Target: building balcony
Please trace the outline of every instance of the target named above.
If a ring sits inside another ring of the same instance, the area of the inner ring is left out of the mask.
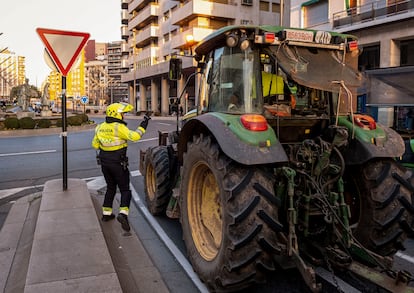
[[[338,12],[333,14],[333,28],[336,29],[343,27],[347,27],[357,25],[363,23],[365,27],[368,26],[370,21],[377,21],[384,20],[384,22],[396,21],[407,18],[413,17],[414,11],[414,1],[409,0],[401,2],[389,4],[388,5],[382,1],[379,1],[364,5],[359,6],[346,10]]]
[[[130,0],[121,0],[121,9],[128,9],[128,4]]]
[[[121,45],[121,53],[124,54],[128,54],[129,52],[129,47],[127,42],[125,40]]]
[[[121,81],[122,83],[132,81],[135,79],[136,79],[136,73],[135,71],[137,70],[133,70],[129,71],[125,73],[121,74]]]
[[[128,46],[129,48],[133,48],[135,46],[135,42],[136,43],[134,38],[132,37],[130,38],[129,38],[128,42]]]
[[[179,28],[180,27],[172,25],[170,19],[167,19],[169,20],[159,23],[160,29],[160,35],[162,35],[162,36],[175,30]]]
[[[136,77],[139,79],[147,79],[145,78],[152,79],[154,75],[155,76],[165,73],[167,73],[169,68],[169,62],[163,62],[159,63],[149,67],[143,68],[138,69],[136,73]]]
[[[129,31],[127,26],[126,25],[122,25],[124,26],[121,26],[121,35],[122,39],[127,40],[129,37]]]
[[[158,5],[152,5],[152,4],[147,7],[143,9],[134,17],[129,21],[128,28],[129,30],[133,30],[134,28],[141,29],[146,26],[152,22],[156,21],[158,18]]]
[[[153,2],[153,0],[134,0],[130,2],[128,8],[128,12],[131,13],[134,11],[139,11],[145,7],[149,4]]]
[[[137,54],[134,59],[137,63],[146,59],[152,59],[156,57],[158,52],[158,47],[147,47]]]
[[[127,11],[128,10],[121,10],[121,23],[125,25],[129,24],[128,23],[129,15]]]
[[[186,30],[172,37],[171,42],[171,48],[174,49],[187,49],[191,46],[193,46],[197,43],[199,42],[212,32],[214,32],[214,28],[197,27],[193,27],[191,28]],[[190,35],[193,37],[193,44],[189,44],[186,37]]]
[[[131,67],[131,71],[132,70],[135,58],[136,58],[136,56],[130,55],[125,59],[128,61],[128,65],[130,69]]]
[[[124,68],[128,68],[129,67],[129,63],[127,59],[122,59],[121,62],[121,66],[119,67]]]
[[[136,47],[144,47],[150,44],[152,40],[156,40],[158,37],[159,27],[154,25],[149,25],[140,31],[136,34],[135,43]]]
[[[230,4],[223,4],[214,2],[204,1],[197,1],[193,0],[188,2],[181,7],[176,9],[172,15],[171,23],[174,25],[184,25],[193,19],[199,16],[212,17],[216,19],[222,20],[226,19],[233,20],[236,18],[237,10],[234,5]]]

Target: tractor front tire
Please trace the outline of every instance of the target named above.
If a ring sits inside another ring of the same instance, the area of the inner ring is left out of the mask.
[[[165,215],[166,210],[172,193],[172,181],[170,170],[170,160],[167,146],[157,146],[147,150],[145,154],[145,176],[144,181],[146,200],[148,209],[152,215]]]

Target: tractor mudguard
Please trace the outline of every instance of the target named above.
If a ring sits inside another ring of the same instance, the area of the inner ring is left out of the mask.
[[[226,121],[226,114],[222,115],[215,113],[207,113],[188,120],[182,127],[179,139],[178,148],[178,153],[179,161],[182,162],[182,157],[187,148],[187,141],[192,140],[195,133],[204,133],[213,136],[224,153],[233,160],[242,164],[249,165],[266,164],[288,162],[288,158],[281,144],[277,139],[273,130],[270,126],[267,133],[259,132],[249,131],[249,138],[250,142],[245,141],[232,130],[230,121]],[[252,143],[256,139],[257,143]],[[266,139],[262,138],[267,135]]]
[[[386,137],[378,137],[372,136],[369,141],[364,137],[362,136],[360,131],[355,131],[355,139],[352,139],[344,153],[345,162],[350,165],[357,164],[361,164],[373,158],[379,157],[384,158],[394,158],[402,156],[404,154],[405,148],[404,142],[401,136],[396,132],[390,128],[386,127],[382,127],[378,123],[376,128],[380,128],[384,133]],[[350,133],[352,133],[352,129],[350,129]],[[370,130],[362,130],[366,132]]]

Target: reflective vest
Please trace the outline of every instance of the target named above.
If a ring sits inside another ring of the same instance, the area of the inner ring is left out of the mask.
[[[262,71],[262,79],[263,95],[264,97],[272,95],[283,95],[284,93],[284,84],[283,77],[275,74],[269,73]]]
[[[125,125],[121,123],[115,122],[111,123],[103,122],[95,128],[95,135],[92,141],[92,147],[96,149],[101,149],[105,151],[115,151],[127,147],[127,141],[138,141],[142,136],[145,132],[145,129],[139,126],[136,131],[131,130]]]

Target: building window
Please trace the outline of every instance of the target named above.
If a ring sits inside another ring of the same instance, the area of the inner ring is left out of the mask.
[[[404,40],[406,41],[401,41],[400,46],[400,54],[401,58],[400,63],[401,66],[407,66],[414,65],[414,40]]]
[[[359,69],[360,70],[362,71],[367,70],[380,68],[380,45],[378,44],[379,45],[365,46],[363,47],[363,51],[361,55],[360,55],[358,59]]]
[[[253,5],[253,0],[241,0],[241,4],[244,5],[249,5],[249,6]]]
[[[264,1],[260,1],[260,11],[269,11],[269,2]]]
[[[329,20],[328,15],[329,17],[328,4],[329,4],[327,0],[311,0],[302,4],[302,8],[303,18],[304,27],[307,28],[320,24],[327,23]]]
[[[280,4],[276,3],[272,3],[272,11],[270,12],[276,13],[280,13]]]
[[[164,43],[166,43],[170,40],[170,36],[168,32],[167,34],[164,34],[163,39],[164,39]]]

